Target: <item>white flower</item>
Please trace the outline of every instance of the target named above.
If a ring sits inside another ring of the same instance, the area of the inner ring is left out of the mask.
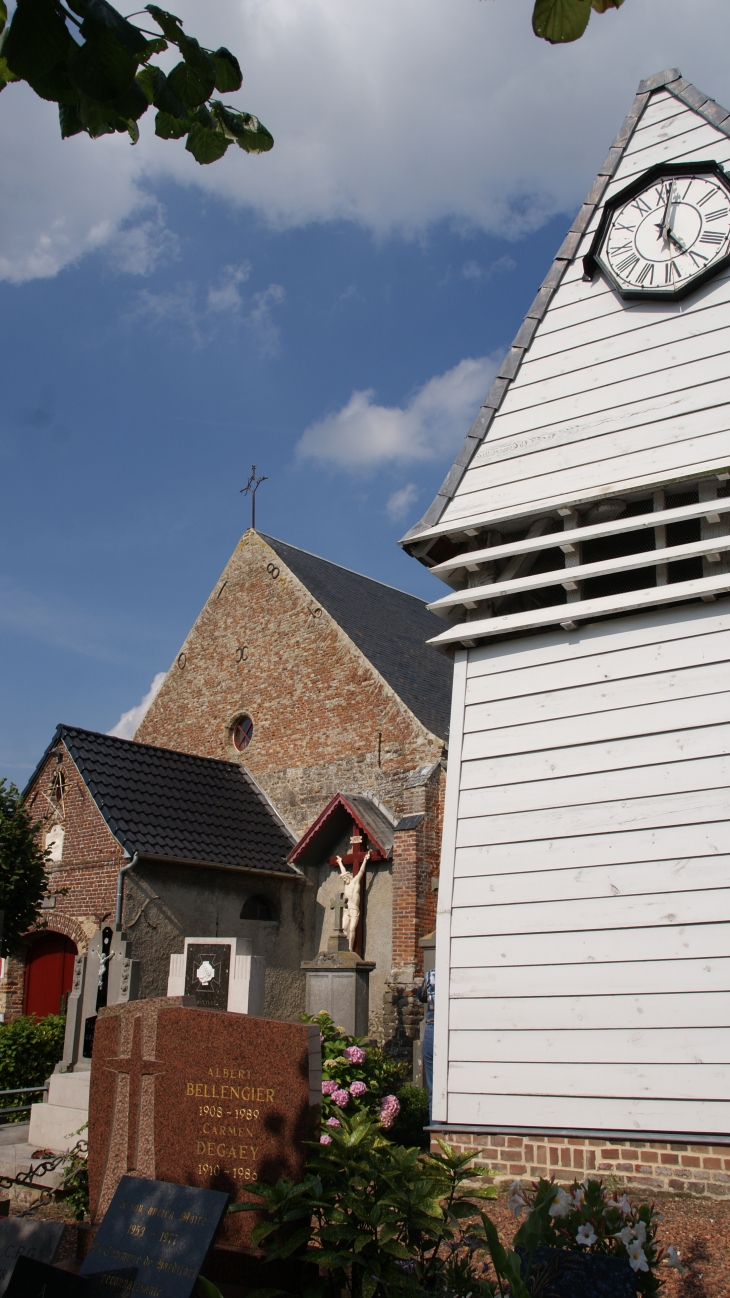
[[[613,1237],[620,1240],[627,1249],[634,1236],[634,1232],[631,1226],[626,1226]]]
[[[583,1223],[580,1227],[577,1233],[576,1238],[577,1243],[587,1247],[596,1242],[597,1236],[591,1224],[589,1223]]]
[[[636,1240],[628,1247],[628,1256],[630,1265],[635,1272],[640,1270],[645,1271],[649,1270],[648,1262],[645,1254],[640,1242]]]
[[[562,1188],[558,1188],[555,1193],[549,1212],[550,1217],[565,1217],[573,1207],[573,1201],[570,1195]]]
[[[637,1240],[643,1245],[646,1241],[646,1222],[639,1220],[633,1225],[633,1233]]]
[[[675,1247],[672,1244],[666,1251],[666,1258],[668,1265],[678,1270],[683,1278],[687,1273],[687,1269],[681,1264],[680,1257]]]
[[[517,1220],[522,1211],[529,1212],[528,1206],[522,1196],[516,1193],[507,1201],[507,1206]]]
[[[631,1215],[632,1210],[631,1205],[626,1194],[623,1194],[616,1204],[623,1216]]]
[[[509,1188],[509,1192],[511,1196],[520,1195],[522,1188],[522,1184],[520,1180],[516,1180],[511,1183]]]
[[[573,1203],[576,1208],[580,1207],[585,1197],[585,1189],[580,1186],[575,1188],[573,1195]]]

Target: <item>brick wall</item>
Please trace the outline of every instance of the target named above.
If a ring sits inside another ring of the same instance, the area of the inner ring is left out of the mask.
[[[222,759],[243,760],[298,836],[303,834],[335,791],[373,794],[398,818],[403,812],[405,783],[412,770],[440,759],[444,742],[427,731],[325,610],[320,609],[301,583],[260,536],[249,530],[239,543],[135,736],[137,740]],[[254,719],[254,737],[244,754],[238,754],[231,741],[231,722],[244,711]]]
[[[459,1132],[444,1132],[442,1136],[460,1152],[480,1151],[477,1162],[497,1169],[496,1181],[529,1180],[552,1176],[559,1182],[569,1182],[589,1174],[604,1177],[614,1176],[621,1185],[652,1191],[681,1192],[730,1199],[730,1139],[724,1144],[698,1142],[697,1137],[691,1137],[685,1142],[667,1142],[638,1139],[631,1142],[610,1142],[605,1139],[555,1136],[547,1134],[520,1135]]]
[[[103,919],[114,912],[118,869],[125,861],[123,850],[105,823],[65,746],[61,744],[45,763],[28,793],[26,803],[32,820],[41,822],[37,837],[42,846],[45,834],[55,823],[61,823],[65,831],[62,862],[49,866],[50,894],[55,895],[55,908],[42,911],[41,920],[45,922],[45,932],[59,932],[72,939],[81,953],[85,952],[88,941]],[[0,981],[0,1008],[8,1022],[22,1013],[26,955],[38,932],[30,932],[18,955],[6,961],[4,976]],[[65,784],[62,801],[56,803],[51,797],[54,775],[63,772]],[[68,890],[60,896],[59,889]]]

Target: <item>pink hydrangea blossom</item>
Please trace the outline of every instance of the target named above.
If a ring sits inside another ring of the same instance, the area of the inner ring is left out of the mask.
[[[322,1094],[330,1096],[338,1089],[338,1082],[334,1080],[326,1080],[322,1082]]]
[[[320,1136],[320,1144],[324,1145],[328,1145],[332,1143],[332,1138],[328,1134],[324,1134]]]
[[[327,1119],[326,1125],[334,1127],[340,1127],[341,1125],[340,1121],[334,1116]]]
[[[343,1052],[350,1064],[359,1065],[363,1063],[365,1059],[365,1051],[361,1048],[357,1046],[351,1046],[346,1048]]]
[[[386,1128],[390,1128],[398,1115],[399,1115],[401,1106],[397,1098],[393,1095],[387,1095],[382,1100],[379,1114],[381,1125]]]
[[[332,1094],[332,1100],[339,1107],[344,1108],[348,1105],[350,1097],[348,1091],[341,1089],[336,1089]]]
[[[366,1093],[368,1089],[364,1082],[357,1080],[350,1085],[350,1094],[354,1097],[359,1097]]]

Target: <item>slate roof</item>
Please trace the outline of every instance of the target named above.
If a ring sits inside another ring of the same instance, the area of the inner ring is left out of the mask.
[[[357,646],[415,716],[436,736],[445,740],[448,733],[451,701],[452,667],[450,661],[428,647],[425,642],[443,630],[443,622],[418,598],[261,533],[262,538]]]
[[[192,755],[60,724],[26,790],[30,788],[51,749],[63,740],[109,829],[130,855],[137,851],[142,858],[238,867],[300,875],[286,860],[294,838],[248,772],[240,764]]]
[[[419,540],[427,547],[426,536],[434,534],[446,508],[456,495],[463,476],[486,437],[492,422],[520,368],[522,360],[568,266],[574,258],[584,234],[609,185],[652,92],[662,89],[696,112],[718,130],[730,137],[730,112],[683,78],[678,68],[673,68],[653,75],[640,82],[632,105],[587,196],[560,247],[531,307],[502,363],[488,394],[448,474],[431,505],[419,522],[408,531],[399,544],[421,559]],[[459,530],[456,524],[450,530]]]

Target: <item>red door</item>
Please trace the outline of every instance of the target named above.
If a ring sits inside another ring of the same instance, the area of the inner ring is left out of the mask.
[[[59,1013],[64,995],[72,988],[74,961],[77,951],[75,944],[67,937],[58,933],[47,933],[37,939],[29,951],[26,964],[24,999],[24,1014],[41,1017]]]

